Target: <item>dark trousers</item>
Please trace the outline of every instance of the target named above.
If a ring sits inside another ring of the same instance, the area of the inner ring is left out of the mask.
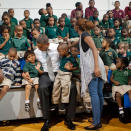
[[[39,85],[38,92],[41,104],[43,116],[45,120],[46,119],[49,120],[50,118],[50,111],[51,101],[52,93],[53,83],[50,79],[48,75],[48,73],[44,73],[44,74],[40,76],[39,83]],[[75,115],[76,99],[77,92],[76,88],[75,83],[76,82],[72,81],[70,93],[70,101],[68,105],[67,106],[66,113],[66,117],[70,119],[73,119]]]

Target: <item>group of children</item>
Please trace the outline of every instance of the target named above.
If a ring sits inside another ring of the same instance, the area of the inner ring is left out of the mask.
[[[74,18],[69,19],[65,13],[57,20],[57,16],[53,14],[53,10],[50,3],[46,4],[46,9],[40,9],[39,12],[42,18],[31,19],[29,10],[24,10],[24,16],[25,18],[18,23],[18,20],[14,16],[14,10],[10,9],[6,12],[3,13],[2,18],[3,23],[1,27],[0,38],[0,86],[3,86],[0,93],[0,101],[12,84],[17,85],[25,85],[25,110],[28,111],[30,110],[30,103],[29,99],[31,87],[34,86],[37,92],[39,85],[39,77],[44,71],[40,62],[36,61],[36,57],[33,51],[37,48],[37,44],[36,39],[41,35],[46,34],[48,37],[50,43],[59,44],[58,49],[59,54],[61,57],[59,70],[55,79],[52,96],[52,100],[55,105],[59,104],[60,98],[64,108],[67,102],[69,102],[70,86],[72,78],[76,78],[80,83],[80,79],[79,54],[79,48],[77,48],[77,44],[79,40],[79,36],[75,29],[75,25],[78,19],[79,19],[83,16],[79,10]],[[111,82],[113,83],[113,97],[117,102],[119,106],[119,113],[123,115],[123,107],[120,100],[121,96],[127,92],[129,93],[129,97],[131,102],[131,91],[130,80],[128,84],[128,79],[131,74],[131,67],[129,63],[131,64],[131,29],[128,29],[128,20],[116,18],[113,17],[113,11],[109,10],[103,17],[102,21],[99,21],[98,17],[99,13],[98,11],[94,11],[93,15],[88,19],[94,23],[95,27],[90,33],[98,50],[99,54],[103,61],[108,76],[108,71],[112,70]],[[40,107],[40,101],[38,96],[37,103],[39,109]],[[119,2],[115,1],[115,6],[119,6]],[[21,75],[24,78],[21,82]],[[123,88],[126,90],[123,92]]]

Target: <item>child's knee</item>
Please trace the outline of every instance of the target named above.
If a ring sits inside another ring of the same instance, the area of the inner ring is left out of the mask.
[[[27,89],[31,89],[33,87],[30,85],[26,85],[25,88]]]
[[[2,89],[2,90],[5,94],[9,89],[9,86],[4,86]]]
[[[115,93],[116,98],[120,98],[121,96],[121,94],[117,92],[116,95]]]

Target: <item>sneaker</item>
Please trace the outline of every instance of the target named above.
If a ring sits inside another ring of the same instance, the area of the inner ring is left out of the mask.
[[[65,112],[66,110],[66,105],[62,103],[60,106],[59,111],[61,112]]]
[[[37,102],[37,105],[38,109],[41,109],[41,105],[40,102]]]
[[[58,107],[59,106],[54,104],[50,107],[50,111],[55,111]]]
[[[30,111],[30,103],[25,103],[25,111],[28,112]]]

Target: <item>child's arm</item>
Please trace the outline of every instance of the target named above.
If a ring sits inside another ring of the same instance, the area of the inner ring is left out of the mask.
[[[10,37],[8,33],[5,38],[5,41],[1,44],[0,45],[0,49],[1,49],[5,46],[8,41]]]
[[[68,32],[66,37],[64,37],[64,40],[67,41],[69,37],[69,33]]]
[[[35,67],[39,73],[40,75],[44,73],[43,69],[40,63],[38,62],[37,66],[35,66]]]
[[[111,82],[115,84],[117,86],[121,84],[119,82],[114,80],[113,78],[113,74],[111,77]]]

